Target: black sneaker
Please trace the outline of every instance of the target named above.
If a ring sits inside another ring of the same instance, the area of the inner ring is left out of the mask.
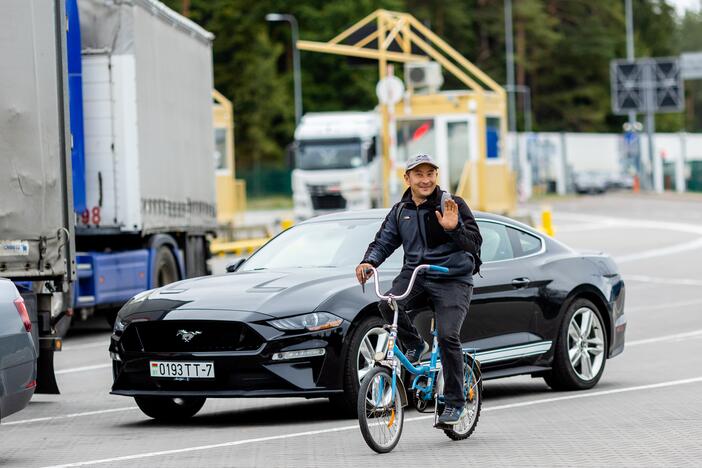
[[[410,362],[414,364],[420,361],[421,357],[428,352],[429,352],[430,348],[429,344],[424,341],[420,341],[411,346],[408,346],[405,352],[405,355]]]
[[[457,424],[466,412],[465,406],[458,407],[450,405],[446,405],[444,410],[438,420],[439,425],[451,426]]]

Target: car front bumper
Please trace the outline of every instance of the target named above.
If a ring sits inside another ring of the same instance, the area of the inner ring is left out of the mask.
[[[342,392],[342,346],[349,324],[345,322],[340,326],[330,330],[290,335],[285,334],[275,339],[263,341],[257,349],[244,351],[185,352],[126,350],[118,336],[113,335],[110,351],[113,356],[113,371],[114,381],[111,394],[130,396],[193,396],[218,397],[327,396]],[[150,361],[209,361],[214,363],[214,379],[189,378],[172,378],[150,377]],[[324,355],[287,359],[273,359],[276,354],[292,351],[324,349]]]

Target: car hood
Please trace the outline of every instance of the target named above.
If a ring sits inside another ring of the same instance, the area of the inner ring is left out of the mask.
[[[360,289],[356,281],[353,269],[307,268],[295,268],[297,269],[252,271],[240,272],[218,276],[199,277],[178,282],[156,289],[135,297],[120,311],[120,317],[127,319],[134,314],[141,315],[146,312],[202,311],[206,315],[213,315],[203,311],[237,311],[243,320],[251,320],[283,317],[315,311],[323,303],[339,293],[354,287]],[[169,313],[170,317],[161,314],[162,319],[181,317],[194,317],[194,313]]]

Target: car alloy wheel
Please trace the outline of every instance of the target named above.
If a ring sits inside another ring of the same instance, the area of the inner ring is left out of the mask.
[[[564,315],[555,345],[552,370],[543,376],[547,384],[555,390],[579,390],[591,388],[597,384],[603,374],[606,363],[607,337],[603,319],[599,310],[590,300],[583,298],[576,298],[568,307]]]
[[[568,356],[572,369],[579,378],[585,381],[591,380],[598,375],[604,362],[604,334],[602,324],[598,315],[588,307],[581,307],[573,314],[568,327]]]
[[[358,381],[360,382],[365,376],[374,367],[376,359],[376,354],[383,353],[386,349],[389,333],[383,327],[375,327],[368,330],[361,341],[357,354],[356,360],[358,373]]]

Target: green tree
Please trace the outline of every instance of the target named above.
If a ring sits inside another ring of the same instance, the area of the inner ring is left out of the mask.
[[[676,39],[676,48],[678,52],[702,52],[702,13],[697,13],[688,11],[681,20]],[[689,131],[702,131],[702,84],[699,79],[685,82],[686,99],[685,128]]]

